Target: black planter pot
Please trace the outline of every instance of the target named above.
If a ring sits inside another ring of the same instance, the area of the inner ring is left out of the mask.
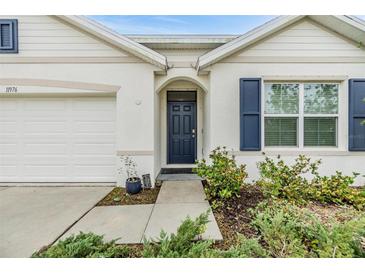
[[[126,192],[129,194],[136,194],[140,192],[142,188],[141,178],[128,178],[126,182]]]

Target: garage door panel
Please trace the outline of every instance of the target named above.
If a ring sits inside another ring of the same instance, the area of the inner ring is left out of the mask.
[[[70,135],[66,133],[62,134],[58,133],[59,134],[41,133],[37,133],[39,134],[31,133],[33,134],[27,133],[29,134],[23,134],[24,138],[22,143],[29,144],[59,144],[68,143],[69,137]]]
[[[17,123],[14,121],[2,120],[1,118],[0,123],[1,123],[0,132],[0,136],[4,134],[12,133],[16,133],[18,129],[17,127]]]
[[[0,143],[0,154],[5,155],[15,155],[17,152],[17,144],[13,143],[14,144],[8,144]]]
[[[99,164],[103,165],[107,165],[112,166],[115,164],[115,157],[113,156],[105,156],[101,155],[97,157],[83,156],[79,155],[81,156],[73,156],[71,162],[72,165],[87,165],[94,166]]]
[[[73,114],[75,118],[75,122],[85,122],[83,121],[92,122],[100,122],[98,121],[112,122],[114,121],[115,113],[114,111],[106,110],[104,111],[98,111],[94,112],[86,111],[74,111]]]
[[[99,132],[108,133],[113,133],[114,135],[115,127],[115,123],[112,121],[76,121],[74,124],[74,128],[73,132],[80,133],[101,133]]]
[[[73,166],[72,169],[73,173],[78,173],[77,177],[85,177],[89,176],[98,177],[107,177],[114,173],[115,172],[114,168],[109,165],[104,166],[102,165],[76,165],[78,166]]]
[[[0,98],[0,182],[115,182],[115,114],[115,98],[110,97],[104,98],[100,97],[58,98],[18,98]]]
[[[74,134],[73,137],[73,143],[76,144],[115,144],[115,135],[111,134],[103,134],[105,133],[100,134],[96,134],[92,133],[93,134]]]
[[[0,173],[2,177],[13,178],[15,178],[16,177],[18,172],[17,171],[17,166],[1,166],[0,169]]]
[[[66,122],[64,121],[25,121],[24,124],[24,131],[27,133],[46,133],[50,134],[55,133],[67,133],[68,131],[68,127]]]
[[[69,164],[69,157],[66,155],[49,155],[51,156],[45,155],[34,155],[32,156],[25,156],[23,159],[22,163],[25,165],[35,165],[40,166],[55,165],[57,166]]]
[[[65,165],[58,165],[60,166],[52,165],[37,165],[31,164],[33,165],[25,165],[23,169],[23,172],[24,176],[35,177],[49,176],[50,177],[65,177],[65,174],[67,174],[67,168],[69,168]]]
[[[25,154],[30,155],[49,155],[47,154],[54,155],[64,155],[68,148],[67,144],[26,144],[23,146],[24,152]]]
[[[73,150],[74,154],[93,155],[112,155],[115,150],[115,148],[113,144],[98,144],[94,143],[96,144],[79,144],[73,145]]]
[[[99,112],[105,110],[113,110],[110,105],[115,99],[111,97],[106,97],[104,98],[100,97],[96,102],[94,98],[78,98],[72,101],[72,107],[71,105],[72,110],[77,111],[90,111],[94,112],[95,111]],[[95,108],[96,103],[97,105],[97,111]]]

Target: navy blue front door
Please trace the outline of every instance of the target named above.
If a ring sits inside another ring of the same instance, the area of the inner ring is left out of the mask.
[[[169,164],[185,164],[194,163],[196,158],[196,102],[168,102],[168,160]]]

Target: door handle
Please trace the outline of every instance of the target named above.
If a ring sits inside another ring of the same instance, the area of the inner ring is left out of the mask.
[[[195,137],[196,130],[194,129],[192,129],[192,138],[196,138]]]

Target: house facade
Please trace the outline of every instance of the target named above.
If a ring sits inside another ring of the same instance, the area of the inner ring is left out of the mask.
[[[196,159],[208,158],[209,152],[218,146],[224,146],[234,154],[238,162],[246,164],[250,181],[258,178],[256,163],[264,158],[263,153],[292,161],[301,153],[316,159],[321,158],[323,163],[320,170],[321,174],[332,174],[337,170],[350,174],[354,172],[365,173],[365,104],[365,22],[350,16],[281,16],[241,36],[221,35],[141,35],[123,36],[87,18],[78,16],[1,16],[0,21],[0,185],[123,185],[126,175],[118,170],[123,166],[120,157],[129,156],[136,161],[139,174],[150,174],[153,182],[163,168],[193,167]],[[365,179],[359,176],[357,183],[363,184]]]

